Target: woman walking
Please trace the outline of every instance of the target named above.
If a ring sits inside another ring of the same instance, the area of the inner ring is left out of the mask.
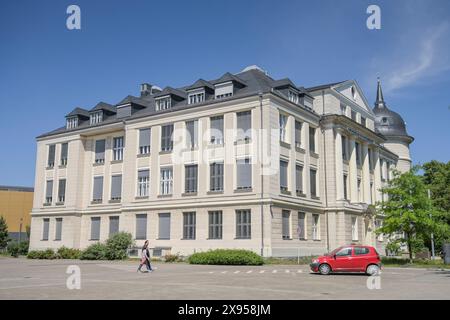
[[[149,241],[147,240],[146,240],[142,248],[141,257],[141,261],[137,271],[144,272],[140,270],[144,264],[145,266],[146,264],[147,272],[151,272],[153,271],[150,263],[150,252],[148,248]]]

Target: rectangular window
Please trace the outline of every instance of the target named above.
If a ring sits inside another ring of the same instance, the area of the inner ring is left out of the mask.
[[[357,165],[360,166],[361,166],[361,151],[360,144],[357,142],[355,142],[356,161]]]
[[[301,139],[302,123],[296,120],[295,123],[295,143],[296,147],[301,148]]]
[[[291,239],[290,228],[290,211],[286,210],[282,210],[282,239]]]
[[[286,140],[287,136],[286,132],[287,122],[287,116],[282,114],[280,114],[279,117],[280,136],[280,141],[284,142],[288,142]]]
[[[313,218],[312,225],[312,239],[314,240],[318,240],[320,239],[319,232],[319,215],[317,214],[313,214],[312,217]]]
[[[158,99],[155,102],[156,111],[166,110],[171,108],[171,98],[169,97],[166,97]]]
[[[373,150],[369,148],[368,151],[369,168],[370,171],[373,171]]]
[[[119,231],[119,216],[110,216],[109,219],[109,237],[110,237],[118,233]]]
[[[49,144],[48,153],[48,159],[47,166],[48,168],[52,168],[54,167],[55,159],[55,151],[56,145],[54,144],[50,145]]]
[[[315,142],[316,129],[311,127],[309,129],[309,148],[310,152],[311,152],[315,153],[316,149]]]
[[[77,117],[73,117],[71,118],[67,118],[66,123],[66,128],[69,129],[75,128],[78,127],[78,119]]]
[[[232,82],[225,82],[227,83],[217,84],[215,86],[215,99],[220,99],[233,96],[234,86]]]
[[[303,166],[299,165],[296,165],[296,191],[297,195],[299,195],[303,194]]]
[[[121,200],[122,182],[122,175],[113,175],[111,181],[111,200]]]
[[[140,197],[145,197],[149,196],[149,188],[150,184],[149,169],[145,169],[143,170],[139,170],[138,172],[137,191],[137,196]]]
[[[186,124],[186,136],[187,148],[192,149],[198,146],[198,123],[197,119],[192,121],[187,121]]]
[[[97,176],[99,177],[94,177],[93,190],[93,202],[102,202],[103,196],[103,177],[101,176]]]
[[[63,218],[56,218],[55,221],[55,241],[60,241],[62,238],[62,226]]]
[[[237,113],[237,140],[240,141],[249,141],[251,138],[251,111],[244,111],[246,112],[241,112]]]
[[[310,183],[311,197],[317,197],[317,170],[315,169],[310,169]]]
[[[136,240],[145,240],[147,237],[147,214],[136,214],[136,236],[135,234]]]
[[[386,162],[386,175],[387,181],[390,181],[390,173],[391,175],[390,168],[390,162]]]
[[[101,122],[102,122],[103,118],[103,113],[102,111],[98,111],[93,113],[90,115],[90,124],[92,125],[97,124]]]
[[[251,211],[249,210],[236,210],[236,238],[239,239],[250,239],[251,237]]]
[[[373,204],[373,182],[370,182],[370,204]]]
[[[211,126],[211,144],[220,145],[224,143],[223,136],[223,120],[224,122],[223,116],[215,116],[217,117],[212,117],[210,118]]]
[[[385,180],[384,167],[384,160],[382,159],[380,159],[380,170],[381,180],[385,181],[383,180]]]
[[[44,218],[43,221],[43,229],[42,240],[47,241],[49,238],[49,225],[50,219],[48,218]]]
[[[174,128],[173,124],[169,124],[171,125],[166,125],[161,127],[161,151],[171,151],[173,148],[173,136],[172,138]]]
[[[287,191],[288,189],[288,162],[283,160],[280,160],[280,190],[283,191]]]
[[[288,97],[289,101],[290,101],[297,104],[299,100],[298,98],[299,98],[298,94],[291,90],[289,90],[288,93]]]
[[[46,194],[45,203],[47,204],[51,204],[53,199],[52,197],[53,193],[53,180],[47,180],[46,185]]]
[[[101,221],[100,217],[91,217],[91,235],[90,240],[99,240],[100,238],[100,221]]]
[[[170,239],[170,213],[160,213],[159,216],[159,239]]]
[[[197,93],[190,93],[188,96],[188,104],[192,104],[199,103],[203,102],[205,99],[205,94],[204,92],[201,92]]]
[[[163,195],[168,195],[172,194],[173,186],[173,174],[172,167],[168,167],[164,168],[161,168],[160,173],[161,174],[160,179],[160,194]]]
[[[352,217],[352,241],[357,241],[358,239],[358,230],[357,217]]]
[[[342,156],[343,160],[348,160],[347,155],[348,154],[347,151],[347,138],[346,136],[342,136],[341,138],[342,144]]]
[[[213,163],[211,164],[210,165],[210,191],[223,191],[223,181],[224,167],[223,163]]]
[[[348,181],[348,177],[345,173],[343,176],[343,181],[344,195],[344,199],[347,200],[348,198],[348,191],[347,187]]]
[[[209,233],[208,238],[211,239],[222,239],[222,211],[210,211],[209,213],[208,211],[209,227]]]
[[[245,158],[247,159],[239,159],[236,161],[236,165],[237,173],[236,171],[237,179],[237,189],[251,189],[252,187],[252,167],[251,162],[249,158]]]
[[[124,139],[123,135],[122,137],[117,137],[113,138],[113,160],[116,161],[122,161],[123,159],[124,140]]]
[[[346,106],[342,104],[340,106],[341,114],[345,116],[346,114]]]
[[[64,203],[65,201],[66,182],[66,179],[61,179],[59,180],[58,191],[58,202],[60,203]]]
[[[361,192],[361,179],[357,179],[357,191],[358,201],[361,202],[362,202],[361,195],[362,195]]]
[[[96,140],[95,143],[95,163],[98,164],[103,164],[105,159],[105,140],[103,139],[101,140]]]
[[[139,132],[139,154],[144,155],[144,154],[148,154],[150,153],[151,129],[149,128],[145,128],[147,129],[140,129]]]
[[[195,239],[196,237],[196,213],[194,212],[184,212],[183,215],[183,239]]]
[[[68,155],[68,143],[62,143],[61,145],[61,149],[60,164],[61,166],[65,166],[67,165]]]
[[[197,188],[198,182],[197,184],[198,178],[198,165],[194,164],[196,165],[186,165],[185,168],[185,193],[195,193],[197,192]]]
[[[356,121],[357,113],[356,112],[352,110],[351,113],[351,119],[354,121]]]
[[[305,213],[303,212],[298,212],[298,224],[297,229],[298,237],[301,241],[302,240],[306,239],[306,232]]]
[[[361,116],[361,125],[362,125],[366,127],[366,118]]]

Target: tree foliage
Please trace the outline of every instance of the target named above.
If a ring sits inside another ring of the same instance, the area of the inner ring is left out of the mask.
[[[448,231],[448,225],[442,222],[442,212],[434,207],[432,202],[428,197],[427,188],[422,177],[417,174],[419,168],[415,167],[408,172],[402,174],[398,171],[393,172],[394,176],[389,185],[381,190],[387,196],[388,200],[378,204],[378,210],[385,216],[383,225],[377,232],[393,236],[399,235],[398,241],[408,246],[410,260],[412,260],[414,252],[423,245],[423,239],[431,233],[440,234],[446,234]]]
[[[5,218],[2,216],[0,216],[0,249],[3,249],[7,247],[9,237],[8,232],[8,227]]]

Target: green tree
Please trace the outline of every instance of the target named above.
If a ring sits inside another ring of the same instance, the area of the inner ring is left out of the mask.
[[[0,216],[0,249],[3,249],[7,247],[9,233],[8,235],[8,227],[6,221],[3,216]]]
[[[399,242],[407,245],[410,260],[412,263],[413,255],[423,242],[424,237],[428,235],[432,232],[439,234],[447,232],[447,225],[440,220],[441,212],[434,207],[431,200],[428,197],[426,186],[421,176],[417,175],[419,167],[415,167],[408,172],[402,174],[398,171],[394,171],[394,176],[387,186],[381,190],[387,196],[388,200],[377,204],[377,207],[381,214],[384,214],[384,225],[376,232],[391,235],[400,235]]]

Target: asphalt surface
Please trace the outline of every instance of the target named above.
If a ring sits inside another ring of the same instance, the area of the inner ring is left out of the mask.
[[[398,299],[450,299],[450,270],[401,268],[383,268],[381,275],[376,279],[357,274],[341,274],[325,276],[310,273],[308,265],[228,266],[211,266],[157,263],[152,265],[157,269],[151,273],[137,273],[137,263],[128,261],[122,262],[63,260],[35,260],[4,258],[3,256],[0,260],[0,299],[191,299],[195,300],[212,299],[250,300],[265,299]],[[80,289],[68,289],[67,284],[71,287],[76,287],[77,281],[73,274],[67,274],[68,267],[74,265],[80,268]]]

